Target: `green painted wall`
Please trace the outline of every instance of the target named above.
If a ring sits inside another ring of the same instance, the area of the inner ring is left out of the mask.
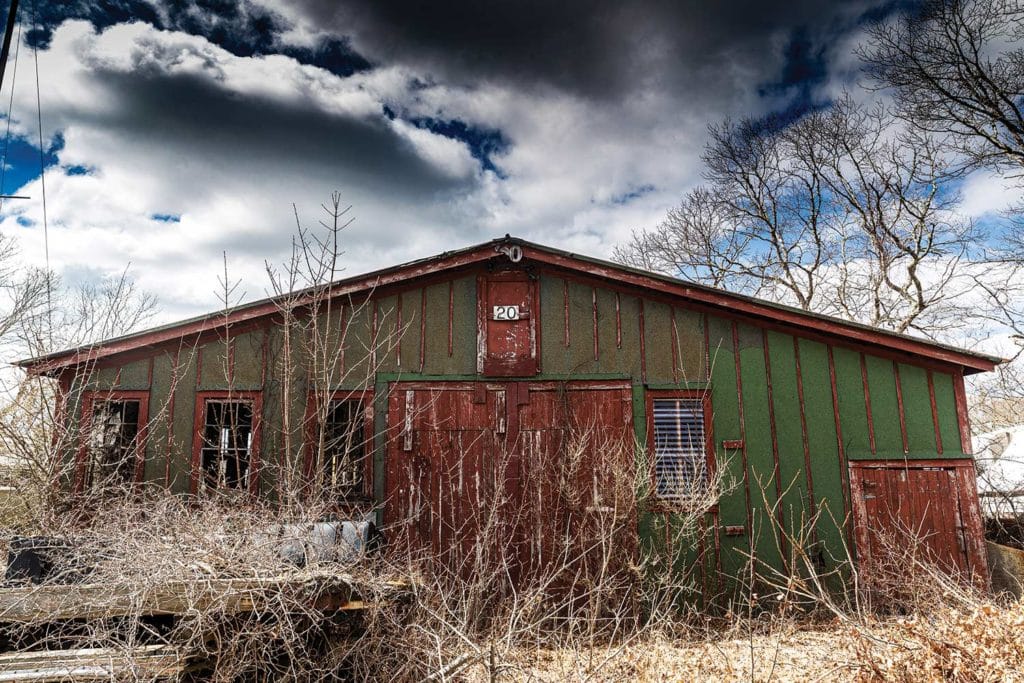
[[[733,325],[730,321],[712,316],[707,323],[711,362],[710,382],[717,464],[720,472],[722,491],[719,504],[718,523],[721,529],[732,528],[742,530],[737,534],[720,533],[722,572],[729,576],[746,576],[749,558],[754,550],[748,524],[748,509],[751,503],[745,473],[743,448],[724,449],[721,444],[726,441],[743,441],[745,434],[744,423],[741,419],[737,390],[736,358],[733,345]]]
[[[845,348],[837,346],[833,347],[834,367],[840,417],[840,426],[845,451],[849,458],[873,458],[870,442],[867,411],[862,374],[860,354]]]
[[[144,474],[146,481],[163,483],[165,481],[167,456],[173,446],[168,441],[169,432],[173,427],[170,398],[174,377],[174,352],[163,352],[153,358],[153,375],[150,396],[149,435],[147,442],[146,462]]]
[[[747,532],[751,534],[755,557],[761,562],[774,566],[780,566],[782,554],[775,523],[779,518],[777,503],[781,479],[776,476],[768,396],[763,331],[759,328],[740,323],[737,328],[743,410],[745,421],[745,444],[747,459],[747,470],[745,474],[751,493],[752,523]]]
[[[835,558],[845,556],[842,531],[846,518],[844,480],[845,464],[840,457],[834,417],[834,410],[828,365],[828,349],[824,344],[800,338],[799,343],[800,370],[806,415],[807,441],[810,454],[811,470],[815,506],[811,512],[817,514],[818,522],[816,526],[817,540],[822,541],[829,552],[821,555],[830,569],[835,563]]]
[[[936,453],[935,426],[931,411],[922,409],[914,410],[904,410],[909,453],[930,456]],[[899,383],[901,387],[904,405],[930,406],[926,369],[899,363]]]
[[[872,356],[865,356],[870,402],[874,428],[876,452],[881,458],[898,458],[904,455],[902,440],[894,369],[892,361]]]
[[[173,406],[168,405],[168,410],[173,409],[173,429],[171,450],[163,456],[168,459],[165,468],[169,475],[168,486],[176,492],[187,492],[189,487],[189,479],[193,442],[194,412],[197,381],[197,368],[199,356],[199,349],[192,347],[184,347],[178,350],[174,366],[176,373],[174,384],[174,401]],[[158,443],[150,446],[159,447]]]

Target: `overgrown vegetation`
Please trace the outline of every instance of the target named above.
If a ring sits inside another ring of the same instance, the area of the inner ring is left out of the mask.
[[[646,502],[643,458],[627,471],[606,469],[622,494],[602,497],[602,510],[590,526],[566,525],[576,532],[543,536],[543,553],[523,553],[513,527],[537,528],[532,507],[518,506],[497,487],[482,496],[478,514],[464,521],[479,537],[441,553],[403,542],[402,528],[391,528],[385,550],[368,554],[314,542],[313,524],[333,517],[331,509],[314,503],[291,506],[221,495],[192,500],[156,491],[127,491],[76,500],[75,510],[24,521],[18,530],[56,540],[50,577],[16,602],[0,601],[0,620],[18,618],[0,632],[6,643],[25,650],[105,648],[123,677],[141,681],[158,678],[148,661],[157,645],[168,648],[187,678],[219,680],[482,680],[796,680],[1016,680],[1024,645],[1024,608],[952,578],[905,536],[894,540],[890,563],[875,569],[870,584],[855,579],[838,593],[828,577],[814,573],[809,548],[792,548],[793,573],[784,574],[753,566],[734,578],[735,591],[715,605],[701,603],[695,577],[675,570],[657,550],[636,547],[633,525],[638,505]],[[578,476],[569,457],[566,466],[539,485],[555,491],[564,520],[578,520],[588,500],[572,499],[579,487],[556,488]],[[677,511],[676,548],[695,542],[705,498]],[[576,433],[567,445],[571,452],[589,450],[586,434]],[[153,604],[161,604],[175,615],[151,615]],[[784,535],[790,545],[802,541],[800,533]],[[33,613],[33,596],[47,609]]]

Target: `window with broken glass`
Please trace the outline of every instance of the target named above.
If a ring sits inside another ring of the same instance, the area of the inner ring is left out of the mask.
[[[330,400],[327,406],[316,443],[320,453],[321,474],[325,491],[331,497],[344,498],[357,496],[363,492],[366,438],[363,401],[356,399]]]
[[[254,433],[253,422],[253,405],[252,401],[228,400],[207,400],[205,404],[201,461],[205,484],[210,487],[248,489]]]
[[[93,402],[86,441],[87,457],[86,484],[93,488],[119,486],[133,481],[137,462],[138,437],[140,428],[140,400],[98,400]]]

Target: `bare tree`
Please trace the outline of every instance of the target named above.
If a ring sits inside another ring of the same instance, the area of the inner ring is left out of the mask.
[[[825,200],[818,166],[805,166],[792,152],[785,136],[779,134],[785,127],[780,121],[738,120],[710,127],[711,139],[702,157],[709,185],[689,193],[656,231],[635,233],[632,243],[619,250],[616,256],[629,263],[671,271],[694,280],[754,295],[777,296],[806,309],[813,308],[822,269],[829,262],[834,243],[822,220],[820,207]]]
[[[19,264],[15,244],[8,238],[0,235],[0,288],[6,296],[6,306],[0,314],[0,344],[6,357],[40,356],[59,349],[84,345],[133,331],[152,319],[156,309],[156,298],[137,287],[126,269],[119,276],[66,288],[54,274]],[[67,431],[57,418],[71,397],[64,395],[54,379],[36,375],[26,377],[9,367],[0,370],[0,456],[4,476],[15,483],[26,505],[44,505],[53,491],[50,485],[69,463],[62,456],[69,443]]]
[[[157,299],[153,294],[139,288],[129,274],[129,266],[120,275],[108,277],[98,282],[84,284],[60,292],[60,296],[66,303],[54,311],[54,316],[48,324],[55,326],[52,335],[54,347],[67,347],[85,344],[122,335],[139,329],[151,321],[157,310]]]
[[[372,387],[376,372],[395,349],[404,331],[392,312],[375,308],[371,291],[352,296],[335,296],[336,282],[344,270],[341,260],[344,254],[343,231],[352,223],[351,206],[345,205],[339,192],[333,192],[329,201],[320,206],[324,214],[317,227],[306,227],[295,212],[296,229],[289,258],[280,266],[265,264],[273,296],[280,315],[280,346],[273,375],[280,386],[282,411],[280,418],[283,453],[290,454],[280,466],[279,486],[281,495],[294,494],[338,503],[357,498],[359,460],[371,435],[363,433],[362,421],[343,411],[357,411],[362,404],[362,391]],[[353,344],[349,332],[353,321],[371,321],[368,337]],[[295,387],[302,386],[311,396],[309,403],[298,398],[305,408],[301,415],[293,414]]]
[[[846,317],[902,332],[914,331],[933,336],[956,325],[965,310],[960,300],[968,282],[965,262],[979,233],[971,221],[956,216],[955,209],[961,198],[949,185],[957,176],[934,139],[897,129],[887,109],[880,105],[863,108],[846,96],[830,108],[810,115],[787,131],[793,136],[792,149],[807,165],[822,164],[821,176],[833,207],[826,214],[840,223],[839,255],[824,293],[825,306]]]
[[[53,285],[48,274],[38,269],[23,269],[18,263],[18,248],[16,242],[9,236],[0,234],[0,314],[0,343],[5,345],[20,336],[27,323],[32,325],[45,310],[47,302],[47,288]]]
[[[938,140],[943,150],[966,170],[987,169],[1019,182],[1024,175],[1024,3],[1018,0],[929,0],[916,10],[870,27],[868,42],[859,50],[872,86],[894,97],[896,114],[919,134]],[[1005,212],[1009,220],[994,233],[986,258],[992,268],[981,268],[974,277],[974,289],[984,296],[972,316],[989,326],[1006,331],[1015,346],[1008,353],[1015,362],[1003,365],[995,377],[979,388],[986,396],[1001,400],[1024,396],[1024,372],[1017,362],[1024,348],[1024,313],[1018,301],[1024,296],[1024,203],[1018,202]]]
[[[726,212],[747,245],[740,262],[747,265],[744,276],[755,281],[757,293],[772,293],[805,309],[813,308],[824,266],[830,261],[836,247],[835,234],[825,212],[827,198],[820,165],[795,154],[784,122],[772,119],[759,121],[750,119],[735,123],[728,122],[710,128],[711,141],[703,154],[707,179],[719,190],[715,193],[724,200]]]
[[[963,263],[977,235],[974,225],[951,212],[959,198],[946,182],[957,175],[934,140],[905,132],[883,106],[864,107],[845,96],[831,107],[809,113],[795,121],[765,120],[722,124],[711,129],[711,139],[703,155],[708,185],[690,192],[657,229],[635,233],[631,242],[617,250],[619,260],[672,273],[689,279],[899,331],[935,335],[960,318],[959,289],[953,285],[967,276]]]
[[[860,50],[867,72],[878,87],[889,89],[897,102],[896,114],[920,130],[944,136],[962,156],[963,161],[972,167],[1011,168],[1018,174],[1024,166],[1024,47],[1024,6],[1017,0],[929,0],[915,11],[900,15],[896,21],[875,24],[869,31],[869,43]]]
[[[617,247],[615,253],[619,260],[643,269],[676,274],[686,279],[724,288],[755,294],[758,290],[759,278],[747,278],[748,267],[741,260],[751,242],[750,238],[736,230],[728,214],[724,200],[709,186],[701,186],[684,196],[680,204],[669,211],[665,220],[657,230],[636,230],[627,245]]]

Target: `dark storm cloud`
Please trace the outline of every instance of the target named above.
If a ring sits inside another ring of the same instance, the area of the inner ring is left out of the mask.
[[[102,120],[84,111],[78,121],[116,131],[126,145],[139,144],[174,149],[176,155],[192,164],[244,163],[255,174],[275,175],[298,164],[309,175],[334,174],[352,188],[377,188],[389,185],[400,189],[406,198],[426,198],[471,184],[473,179],[454,179],[422,159],[409,142],[388,127],[384,118],[364,119],[329,113],[304,100],[283,101],[225,90],[208,77],[190,74],[146,73],[143,69],[120,71],[96,69],[91,78],[97,97],[117,105],[103,109]]]
[[[837,31],[849,26],[879,3],[866,0],[826,4],[818,0],[714,2],[703,0],[643,0],[639,2],[566,0],[557,2],[542,0],[485,2],[461,0],[443,2],[352,0],[343,4],[330,0],[298,0],[315,28],[351,36],[358,51],[385,62],[395,60],[425,68],[445,78],[477,81],[511,82],[526,86],[542,85],[591,97],[616,96],[642,87],[666,90],[699,98],[713,97],[743,75],[734,69],[756,72],[772,64],[779,38],[798,40],[797,57],[814,55]],[[825,70],[811,69],[810,78]]]
[[[299,46],[280,43],[280,35],[289,28],[286,20],[278,13],[262,5],[245,0],[52,0],[39,3],[38,8],[30,3],[21,9],[21,18],[25,25],[34,27],[28,32],[29,43],[44,47],[49,43],[54,29],[67,19],[85,19],[100,30],[123,22],[142,21],[161,29],[172,30],[202,36],[214,44],[238,56],[246,57],[263,54],[283,54],[294,58],[302,63],[320,67],[340,76],[346,76],[371,68],[370,63],[351,48],[348,39],[342,35],[324,35],[315,44]]]
[[[354,273],[508,232],[601,256],[634,228],[657,223],[682,192],[700,179],[699,153],[708,125],[726,116],[766,116],[817,105],[834,86],[845,40],[877,0],[852,0],[848,3],[666,0],[525,2],[307,0],[41,0],[39,21],[30,41],[41,47],[45,134],[68,143],[48,154],[49,221],[64,237],[53,244],[53,262],[73,266],[85,257],[98,272],[120,273],[128,261],[138,265],[142,287],[161,291],[166,304],[180,314],[196,312],[220,263],[225,250],[261,281],[263,259],[287,258],[292,202],[311,223],[327,191],[340,188],[361,217],[347,233]],[[43,220],[37,204],[11,205],[0,218],[14,228]],[[20,73],[16,112],[35,112],[35,91]],[[24,155],[38,175],[38,162],[26,137]],[[38,179],[25,192],[38,197]]]
[[[646,0],[626,3],[609,0],[549,2],[481,2],[454,0],[441,3],[314,0],[74,0],[70,2],[45,2],[22,17],[40,25],[32,40],[46,46],[55,27],[68,18],[86,19],[99,29],[128,21],[143,21],[155,27],[198,35],[240,57],[279,53],[344,76],[401,61],[426,78],[450,85],[492,82],[528,91],[548,88],[598,99],[622,99],[638,91],[660,92],[685,100],[688,112],[720,117],[744,91],[779,100],[789,99],[792,111],[804,111],[811,103],[815,86],[827,78],[827,45],[868,11],[877,11],[872,0],[827,5],[811,0],[794,0],[789,3]],[[459,121],[448,116],[428,117],[411,113],[396,105],[384,113],[466,144],[483,169],[501,173],[496,157],[509,149],[510,140],[486,122]],[[306,45],[292,45],[283,39],[298,11],[317,38]]]

